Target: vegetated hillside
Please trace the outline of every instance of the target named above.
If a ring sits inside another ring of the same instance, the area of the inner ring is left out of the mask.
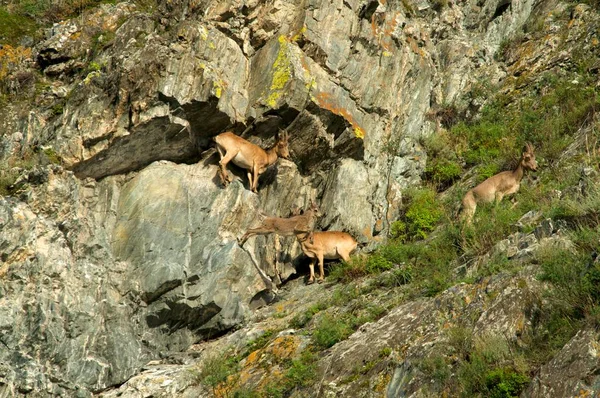
[[[557,1],[491,2],[400,1],[208,2],[8,3],[0,8],[0,19],[21,22],[0,24],[0,124],[0,367],[0,397],[18,396],[363,397],[392,396],[594,396],[598,394],[598,329],[600,266],[598,262],[600,191],[598,125],[600,46],[598,5]],[[243,246],[236,239],[257,222],[259,213],[287,216],[294,208],[305,208],[314,199],[323,213],[317,228],[350,231],[365,248],[348,263],[330,263],[325,284],[305,284],[306,263],[294,238],[282,238],[278,255],[274,236],[250,238]],[[266,148],[280,127],[289,130],[292,161],[281,160],[260,178],[258,195],[250,193],[245,173],[235,170],[236,180],[225,189],[218,183],[217,158],[207,151],[212,137],[227,128]],[[534,146],[540,171],[526,176],[517,195],[494,205],[479,205],[472,226],[458,221],[459,203],[467,190],[498,171],[514,168],[525,142]]]

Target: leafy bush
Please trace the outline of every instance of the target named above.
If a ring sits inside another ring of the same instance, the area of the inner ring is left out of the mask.
[[[462,173],[462,168],[458,161],[437,157],[436,157],[427,164],[425,178],[435,184],[439,191],[443,190],[459,179]]]
[[[436,200],[436,192],[429,187],[409,192],[410,202],[406,211],[405,217],[407,228],[407,235],[409,240],[424,239],[432,232],[442,216],[442,211],[439,204]]]
[[[407,227],[405,222],[401,220],[398,220],[391,223],[389,237],[392,239],[400,240],[401,241],[405,241],[407,238],[406,231]]]
[[[517,372],[511,368],[498,368],[487,372],[485,377],[486,387],[489,392],[489,397],[494,398],[507,398],[518,397],[522,391],[529,382],[529,376]]]

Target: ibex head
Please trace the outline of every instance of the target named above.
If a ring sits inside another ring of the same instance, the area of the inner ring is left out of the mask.
[[[311,200],[309,210],[311,210],[316,218],[320,217],[321,215],[320,209],[319,208],[315,202]]]
[[[288,146],[288,137],[289,139],[288,133],[284,130],[280,129],[277,135],[276,140],[276,144],[275,148],[278,156],[287,159],[289,159],[290,156]]]
[[[534,151],[532,146],[530,143],[526,143],[523,149],[521,164],[523,168],[534,171],[537,171],[537,163],[535,157]]]

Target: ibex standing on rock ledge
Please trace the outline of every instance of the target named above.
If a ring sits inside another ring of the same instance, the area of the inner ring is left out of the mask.
[[[533,148],[528,142],[524,147],[521,159],[515,170],[502,172],[487,179],[469,191],[462,200],[462,211],[461,218],[465,219],[467,223],[471,223],[478,203],[484,202],[489,203],[494,202],[499,203],[504,196],[516,193],[519,189],[525,170],[537,171],[537,165]]]
[[[300,232],[296,233],[297,238],[301,246],[302,251],[311,259],[310,268],[310,275],[308,284],[312,284],[315,278],[314,271],[314,266],[317,260],[319,261],[319,274],[318,283],[322,282],[324,278],[324,272],[323,263],[324,259],[341,259],[345,261],[349,261],[350,255],[357,247],[357,242],[349,233],[337,231],[312,232],[314,233]]]
[[[225,132],[220,134],[213,138],[221,159],[219,160],[221,181],[225,186],[232,181],[225,166],[231,161],[239,167],[248,170],[249,187],[253,192],[257,192],[258,177],[271,165],[277,161],[278,157],[289,158],[288,141],[288,136],[287,132],[283,131],[278,133],[276,142],[274,146],[266,150],[230,132]]]
[[[240,245],[243,245],[248,238],[253,235],[265,235],[273,233],[285,236],[291,236],[301,232],[312,233],[316,220],[320,215],[320,211],[315,203],[311,202],[310,208],[302,215],[297,215],[289,218],[267,217],[263,220],[260,226],[255,228],[249,229],[247,231],[240,240]]]

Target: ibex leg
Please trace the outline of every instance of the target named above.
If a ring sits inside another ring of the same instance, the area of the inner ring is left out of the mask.
[[[314,283],[314,267],[316,260],[316,258],[312,258],[311,257],[309,266],[310,270],[310,274],[308,282],[308,284],[310,284]]]
[[[276,234],[274,235],[275,241],[275,254],[274,271],[276,276],[279,277],[280,273],[279,272],[279,255],[281,247],[280,242],[279,236],[280,235]]]
[[[229,175],[227,171],[226,166],[237,154],[237,153],[232,151],[228,151],[224,155],[221,148],[217,147],[220,155],[221,156],[221,160],[219,162],[220,167],[221,171],[221,179],[224,185],[227,185],[227,183],[232,181],[232,179]]]
[[[322,283],[324,279],[324,258],[323,253],[321,253],[318,255],[319,267],[319,274],[318,283]]]

